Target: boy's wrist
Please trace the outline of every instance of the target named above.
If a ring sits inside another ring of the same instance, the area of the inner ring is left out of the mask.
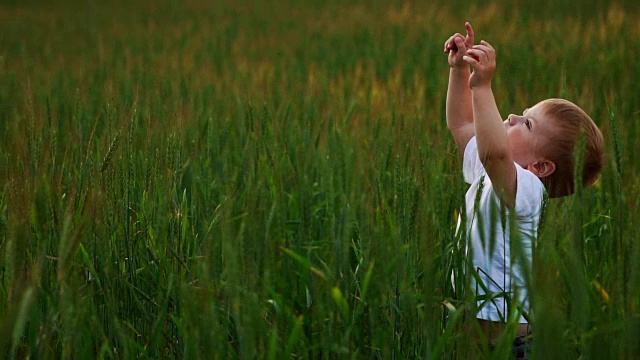
[[[474,90],[491,90],[491,81],[488,81],[490,82],[479,84],[475,84],[470,86],[471,89]]]
[[[465,64],[461,65],[450,65],[450,67],[451,69],[456,71],[460,70],[465,71],[470,71],[469,65],[468,64]]]

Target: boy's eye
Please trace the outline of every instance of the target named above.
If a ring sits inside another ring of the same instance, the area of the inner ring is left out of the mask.
[[[531,123],[529,119],[528,118],[525,122],[525,126],[526,125],[528,129],[531,129]]]

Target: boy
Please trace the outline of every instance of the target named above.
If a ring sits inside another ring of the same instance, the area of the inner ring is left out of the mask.
[[[531,270],[532,245],[536,238],[545,196],[559,197],[574,193],[574,150],[582,132],[586,141],[582,178],[582,184],[586,187],[592,185],[598,178],[602,169],[603,138],[598,128],[587,114],[571,102],[559,99],[545,100],[524,111],[522,115],[511,114],[503,121],[497,107],[491,88],[491,81],[496,69],[495,50],[485,40],[474,46],[474,32],[470,24],[466,23],[466,36],[456,33],[445,42],[444,51],[448,56],[450,71],[446,107],[447,125],[463,158],[463,173],[465,181],[471,185],[466,195],[467,232],[473,252],[472,263],[480,281],[473,281],[477,296],[504,293],[513,300],[511,305],[518,304],[528,313],[529,307],[524,274]],[[503,330],[505,320],[510,314],[504,296],[499,296],[490,301],[479,301],[478,323],[493,343]],[[519,325],[516,335],[520,337],[528,334],[527,320],[520,314]],[[512,255],[510,251],[513,244],[518,244],[518,250]]]

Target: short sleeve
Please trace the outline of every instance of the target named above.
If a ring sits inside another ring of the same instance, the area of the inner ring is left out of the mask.
[[[517,164],[515,164],[516,168],[517,184],[515,210],[516,216],[520,218],[535,216],[539,215],[542,209],[545,191],[544,185],[536,175]]]
[[[476,138],[474,135],[468,142],[465,148],[463,159],[463,173],[464,179],[466,183],[471,184],[479,177],[485,172],[484,168],[479,158],[477,147]]]

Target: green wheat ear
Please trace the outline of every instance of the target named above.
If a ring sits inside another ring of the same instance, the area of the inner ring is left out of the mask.
[[[613,147],[614,152],[615,168],[617,179],[620,181],[622,178],[622,172],[623,167],[621,153],[619,138],[619,134],[618,125],[616,114],[608,100],[605,100],[606,102],[612,133],[612,137],[614,148]]]
[[[103,158],[100,168],[100,173],[104,173],[108,167],[111,161],[114,154],[118,147],[120,132],[118,132],[111,142],[107,151],[107,152]]]

